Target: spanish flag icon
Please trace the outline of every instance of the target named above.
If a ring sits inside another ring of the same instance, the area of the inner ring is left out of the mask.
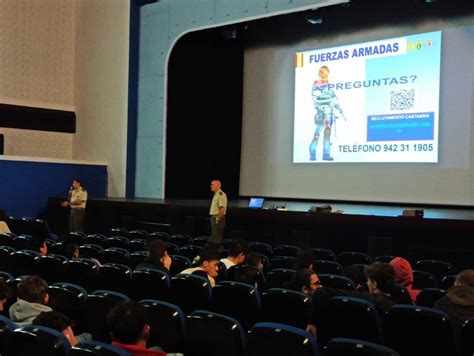
[[[303,66],[303,62],[304,58],[303,53],[296,53],[295,56],[295,67],[298,68],[302,68]]]

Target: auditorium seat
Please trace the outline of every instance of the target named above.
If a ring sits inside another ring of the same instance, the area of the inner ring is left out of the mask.
[[[289,325],[303,329],[306,329],[308,322],[311,305],[311,298],[304,293],[291,290],[279,288],[272,288],[262,294],[262,308],[260,320],[266,322],[274,322]]]
[[[3,280],[5,284],[6,284],[10,286],[12,285],[14,280],[14,276],[10,273],[6,271],[0,271],[0,280]]]
[[[389,263],[397,256],[387,255],[383,255],[375,257],[374,262],[378,262]]]
[[[87,291],[81,286],[74,284],[61,282],[50,285],[48,289],[49,299],[48,305],[54,310],[63,313],[68,316],[73,320],[80,321],[82,317],[82,313],[84,312],[85,305],[88,295]]]
[[[421,290],[421,291],[418,295],[416,301],[416,305],[421,306],[428,307],[432,308],[436,302],[438,300],[446,295],[446,290],[444,290],[437,288],[425,288]]]
[[[0,233],[0,245],[3,246],[7,246],[12,247],[13,245],[13,239],[14,237],[10,235],[12,234],[6,233]]]
[[[146,240],[149,235],[149,233],[145,230],[133,230],[129,232],[129,234],[128,238],[131,240],[139,239]]]
[[[319,356],[319,351],[317,342],[313,335],[301,329],[283,324],[275,323],[258,323],[253,326],[248,335],[246,346],[247,356],[259,356],[263,355],[282,356],[292,355],[305,356]]]
[[[67,356],[130,356],[130,354],[126,351],[113,345],[98,341],[89,340],[80,342],[75,346],[69,349]]]
[[[167,298],[167,294],[170,286],[170,279],[167,273],[163,271],[149,268],[143,268],[133,271],[132,276],[130,293],[130,297],[135,300],[148,299],[154,299],[163,300]]]
[[[89,259],[83,258],[73,259],[68,261],[66,265],[66,281],[75,284],[79,285],[83,287],[89,292],[90,292],[97,288],[98,278],[98,268],[95,262]]]
[[[184,353],[185,349],[185,335],[186,331],[185,316],[182,310],[177,305],[161,301],[149,299],[139,301],[145,306],[148,317],[148,321],[150,325],[150,336],[147,347],[159,346],[168,353]],[[190,298],[192,295],[188,295]]]
[[[133,270],[134,269],[140,264],[141,264],[148,255],[148,251],[136,251],[131,253],[130,254],[130,266]]]
[[[160,239],[164,241],[168,241],[170,235],[168,232],[160,231],[154,231],[156,232],[149,233],[147,240],[150,241],[154,239]]]
[[[37,355],[42,356],[65,356],[71,346],[69,342],[61,332],[45,327],[37,325],[28,325],[14,330],[10,335],[10,340],[7,355],[13,356]]]
[[[166,242],[167,251],[169,255],[175,255],[180,254],[180,249],[178,245],[174,243],[168,242]]]
[[[455,275],[448,275],[444,277],[443,277],[441,281],[440,288],[446,290],[447,290],[453,286],[455,282],[457,276]]]
[[[127,237],[129,236],[129,232],[128,230],[124,228],[116,227],[111,229],[108,235],[111,236],[120,236]]]
[[[192,261],[193,260],[198,256],[203,249],[203,247],[195,245],[184,245],[179,247],[179,254],[188,258]]]
[[[39,260],[41,256],[38,252],[30,250],[24,249],[26,250],[18,250],[11,255],[11,270],[13,274],[17,276],[22,275],[33,275],[37,273],[38,268]]]
[[[337,257],[337,262],[338,262],[343,266],[345,266],[357,264],[363,264],[370,265],[372,262],[371,257],[364,253],[347,251],[340,253]]]
[[[121,293],[128,295],[130,290],[131,281],[132,275],[132,270],[127,266],[122,264],[114,263],[104,263],[99,269],[99,282],[98,286],[102,289],[113,291]]]
[[[11,269],[12,267],[12,257],[11,255],[16,251],[13,247],[5,246],[0,246],[0,270],[3,270],[7,271]]]
[[[185,234],[172,234],[167,241],[174,243],[181,247],[187,245],[193,245],[193,243],[194,241],[192,236]]]
[[[249,247],[251,250],[264,255],[269,259],[273,257],[273,249],[271,245],[267,243],[252,241],[254,242],[249,242]]]
[[[373,303],[362,298],[343,296],[329,298],[328,304],[321,308],[321,312],[316,323],[318,332],[318,342],[323,345],[327,344],[332,338],[341,337],[358,339],[378,343],[383,343],[381,322],[377,311]]]
[[[288,288],[291,284],[296,272],[294,269],[276,268],[271,270],[266,274],[267,282],[267,288]]]
[[[424,307],[404,305],[395,305],[389,309],[384,318],[384,330],[385,344],[390,347],[398,351],[401,355],[408,356],[431,355],[455,355],[457,351],[451,321],[448,315],[441,311]]]
[[[313,260],[312,262],[313,268],[318,275],[321,274],[328,274],[339,275],[343,276],[344,272],[342,267],[339,263],[331,261],[323,260]]]
[[[187,316],[188,342],[188,346],[185,354],[188,356],[199,356],[203,355],[212,356],[218,356],[222,355],[231,356],[244,356],[245,335],[244,331],[238,320],[225,315],[209,311],[202,310],[198,310]]]
[[[107,246],[107,238],[105,235],[97,234],[91,234],[87,236],[85,240],[85,244],[89,244],[98,245],[104,248]]]
[[[31,244],[32,236],[30,235],[19,235],[13,239],[13,247],[17,250],[29,249],[31,248]]]
[[[347,338],[333,338],[327,345],[325,348],[325,356],[399,356],[398,352],[392,349],[382,345],[370,342],[355,339]]]
[[[315,248],[311,248],[310,251],[314,260],[322,260],[335,262],[337,261],[336,256],[334,252],[328,249]]]
[[[224,281],[217,284],[212,291],[212,308],[215,312],[230,316],[238,320],[245,330],[249,330],[254,323],[260,319],[261,300],[259,291],[253,286],[247,284],[231,281]]]
[[[293,269],[295,268],[296,260],[296,258],[292,256],[278,256],[271,259],[270,264],[272,269],[280,268]]]
[[[273,250],[273,256],[290,256],[295,257],[301,250],[302,249],[297,246],[293,245],[288,245],[285,244],[281,245],[277,245]]]
[[[344,276],[328,274],[318,274],[318,276],[320,280],[323,287],[328,287],[332,288],[348,290],[353,291],[355,290],[355,286],[354,282],[350,279]]]
[[[211,285],[208,279],[201,276],[189,274],[179,274],[171,278],[168,301],[169,301],[179,306],[185,314],[188,314],[195,310],[202,309],[209,309],[211,298]]]
[[[464,322],[461,329],[460,342],[460,356],[470,356],[474,355],[474,318],[470,318]]]
[[[178,255],[173,255],[175,254],[171,255],[172,263],[170,268],[170,272],[171,276],[177,275],[178,274],[184,270],[191,267],[192,263],[190,259],[184,256]]]
[[[114,247],[126,249],[128,250],[130,242],[130,241],[127,237],[121,236],[112,236],[107,238],[107,247],[110,248]]]
[[[87,325],[88,332],[92,334],[93,340],[108,342],[110,342],[110,335],[106,323],[106,319],[108,314],[113,307],[119,303],[130,300],[127,296],[116,292],[104,290],[97,290],[89,294],[86,303],[81,325]]]
[[[223,240],[222,245],[224,249],[229,250],[231,249],[233,245],[237,242],[237,240],[232,238],[227,238]]]
[[[391,298],[398,304],[402,304],[413,305],[413,302],[411,297],[406,287],[402,285],[396,284],[394,284],[390,293],[391,294]]]
[[[207,243],[209,239],[209,237],[205,236],[198,236],[194,238],[194,244],[198,246],[204,247]]]
[[[12,321],[8,318],[6,316],[0,315],[0,355],[7,355],[8,348],[11,334],[16,327],[13,321]]]
[[[125,265],[129,266],[131,262],[130,259],[130,255],[129,251],[123,248],[115,247],[111,247],[106,249],[105,248],[104,253],[102,259],[99,261],[102,263],[116,263]]]
[[[104,254],[104,249],[102,246],[95,244],[84,244],[79,247],[79,253],[81,258],[95,258],[99,260],[101,262]]]
[[[134,239],[130,241],[128,248],[129,252],[144,251],[148,250],[147,249],[147,243],[146,239]]]
[[[426,272],[433,274],[437,282],[441,283],[443,277],[455,274],[454,268],[452,264],[450,263],[438,260],[420,260],[415,263],[413,270],[418,270]]]
[[[37,273],[39,275],[49,283],[51,284],[65,280],[66,272],[66,267],[68,260],[66,257],[60,255],[52,254],[47,254],[39,258]]]
[[[81,245],[86,243],[87,236],[85,233],[81,232],[70,232],[65,238],[64,240],[70,240],[74,241],[77,245]]]
[[[414,289],[435,288],[438,288],[438,283],[435,277],[432,273],[426,272],[425,271],[413,270],[413,275],[414,279],[413,286]]]

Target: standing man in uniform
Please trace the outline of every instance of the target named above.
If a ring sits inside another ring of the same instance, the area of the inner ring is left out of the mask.
[[[211,204],[209,214],[210,214],[211,236],[209,240],[209,246],[221,250],[222,246],[224,230],[226,223],[225,217],[227,208],[227,197],[225,193],[221,190],[221,182],[218,180],[213,180],[210,185],[210,189],[214,194]]]
[[[62,207],[66,207],[70,206],[69,229],[70,232],[85,232],[84,225],[85,215],[85,211],[87,199],[87,191],[83,188],[79,179],[74,179],[71,188],[69,192],[68,200],[62,202],[61,205]]]

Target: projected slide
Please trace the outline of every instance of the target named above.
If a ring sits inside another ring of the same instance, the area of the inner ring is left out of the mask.
[[[295,54],[295,96],[293,162],[298,163],[359,162],[438,162],[438,127],[441,43],[441,31],[303,52]]]

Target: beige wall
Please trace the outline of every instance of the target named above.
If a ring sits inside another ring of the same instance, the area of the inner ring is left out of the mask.
[[[77,0],[76,5],[75,70],[74,93],[74,102],[76,107],[77,123],[77,130],[73,140],[73,155],[74,159],[108,161],[109,182],[108,189],[109,196],[124,196],[125,190],[126,155],[127,137],[128,77],[129,25],[129,0]]]
[[[74,111],[74,104],[75,22],[75,2],[71,0],[0,0],[0,103]],[[0,132],[5,135],[5,155],[45,157],[72,159],[72,134],[27,130],[21,130],[0,128]]]

